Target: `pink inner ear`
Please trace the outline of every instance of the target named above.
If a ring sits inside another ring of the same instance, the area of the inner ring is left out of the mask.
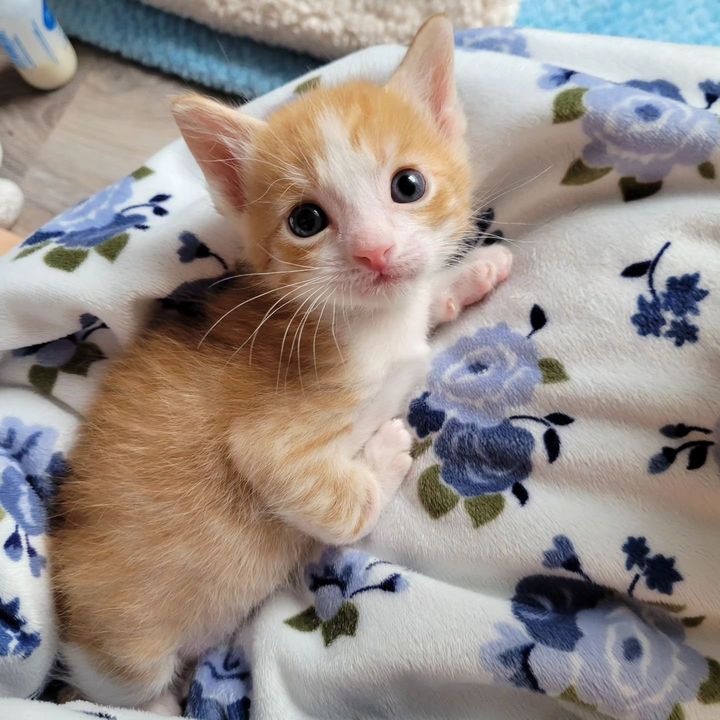
[[[222,194],[223,199],[234,207],[241,208],[246,202],[245,193],[241,177],[241,160],[237,155],[239,148],[234,148],[229,140],[218,135],[212,136],[209,127],[207,133],[198,134],[186,133],[185,138],[188,145],[211,187]]]
[[[454,75],[454,38],[451,25],[447,18],[435,17],[427,21],[418,33],[399,68],[390,80],[390,84],[402,91],[412,93],[423,102],[440,129],[449,137],[456,139],[462,135],[465,129],[465,120],[461,109],[457,102]]]
[[[448,73],[446,68],[436,65],[433,71],[430,101],[432,112],[441,128],[448,134],[454,134],[456,124],[454,116],[455,111],[454,92],[454,84],[452,76]]]
[[[263,123],[206,98],[192,96],[178,100],[173,107],[176,121],[191,152],[201,169],[210,187],[222,201],[234,208],[241,209],[247,201],[243,178],[245,158],[255,133]]]

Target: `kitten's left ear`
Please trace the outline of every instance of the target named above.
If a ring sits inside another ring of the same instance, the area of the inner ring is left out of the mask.
[[[463,135],[466,125],[464,115],[457,98],[454,73],[454,36],[452,24],[446,15],[435,15],[426,21],[417,33],[402,62],[388,82],[388,87],[400,93],[418,100],[426,107],[441,130],[452,139],[459,139]]]

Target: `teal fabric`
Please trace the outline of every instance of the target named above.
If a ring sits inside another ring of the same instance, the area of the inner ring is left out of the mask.
[[[229,93],[249,98],[269,91],[321,64],[320,60],[301,54],[215,31],[192,21],[146,6],[135,0],[51,0],[52,7],[67,34],[148,66],[178,75],[188,80]]]
[[[517,22],[517,27],[538,28],[579,33],[589,33],[640,38],[690,44],[720,45],[720,0],[522,0],[520,12]]]
[[[309,56],[215,31],[192,21],[145,6],[137,0],[50,0],[64,28],[70,35],[143,64],[228,93],[251,97],[265,93],[319,65],[321,61]],[[522,0],[517,26],[574,32],[624,36],[693,44],[720,44],[720,0]]]

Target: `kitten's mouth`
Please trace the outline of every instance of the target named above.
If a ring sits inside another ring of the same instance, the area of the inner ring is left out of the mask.
[[[411,268],[403,270],[398,270],[394,269],[389,271],[375,274],[370,278],[366,286],[369,295],[384,289],[388,289],[400,286],[413,280],[417,277],[418,272]]]

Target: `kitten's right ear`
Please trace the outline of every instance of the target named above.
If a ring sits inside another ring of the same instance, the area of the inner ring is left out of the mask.
[[[265,122],[215,101],[198,95],[188,95],[173,100],[172,111],[176,122],[191,152],[201,169],[210,187],[220,199],[235,209],[242,209],[247,200],[244,178],[247,161],[253,145]]]

